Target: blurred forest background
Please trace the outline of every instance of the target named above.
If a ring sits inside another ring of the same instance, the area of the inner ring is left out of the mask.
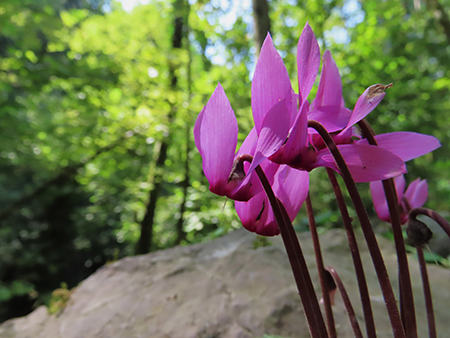
[[[127,256],[211,239],[241,226],[232,203],[209,192],[207,182],[202,174],[201,159],[193,143],[192,128],[197,116],[220,80],[237,115],[241,142],[253,124],[250,106],[251,77],[258,51],[254,29],[253,7],[267,2],[259,0],[152,0],[129,8],[129,4],[104,0],[1,0],[0,5],[0,291],[0,321],[27,314],[37,305],[48,303],[52,291],[65,283],[70,290],[105,263]],[[444,213],[449,210],[450,196],[449,118],[450,110],[450,0],[270,0],[268,6],[272,35],[296,86],[296,44],[307,19],[315,32],[323,51],[330,49],[340,68],[347,107],[351,108],[365,88],[376,83],[394,83],[384,100],[368,118],[378,133],[406,130],[436,135],[443,147],[408,164],[408,183],[418,177],[428,179],[430,190],[428,206]],[[332,191],[322,170],[313,171],[311,186],[318,222],[324,229],[341,226]],[[369,213],[374,214],[367,185],[361,185]],[[298,230],[306,229],[302,210],[296,220]]]

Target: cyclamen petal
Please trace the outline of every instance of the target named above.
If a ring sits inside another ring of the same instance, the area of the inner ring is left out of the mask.
[[[405,175],[400,175],[394,178],[394,185],[396,189],[396,193],[398,201],[399,205],[400,204],[404,195],[405,188],[406,182],[404,176]]]
[[[289,130],[289,125],[290,119],[288,113],[289,108],[286,104],[286,100],[282,100],[274,105],[269,111],[263,120],[259,137],[251,165],[247,173],[247,176],[264,160],[279,150],[285,141]]]
[[[316,38],[311,28],[308,23],[306,23],[297,45],[297,58],[298,80],[299,89],[301,102],[306,100],[313,86],[317,76],[320,65],[320,49]]]
[[[389,210],[382,181],[375,181],[370,183],[370,188],[374,206],[375,210],[377,214],[378,218],[386,222],[391,222]],[[403,196],[404,196],[405,182],[404,175],[400,175],[394,178],[394,185],[395,185],[398,202],[399,205],[401,205]],[[404,214],[402,211],[400,216],[403,224]]]
[[[256,127],[254,127],[244,142],[242,152],[240,149],[238,154],[249,154],[254,157],[250,165],[245,164],[245,168],[246,176],[239,186],[232,190],[227,192],[227,196],[239,201],[248,200],[247,196],[252,196],[261,190],[261,185],[256,175],[253,174],[254,169],[280,148],[285,141],[289,130],[290,118],[288,113],[289,107],[286,103],[286,99],[283,99],[270,108],[263,120],[259,137],[256,136]]]
[[[288,73],[281,57],[274,46],[271,36],[268,34],[261,49],[260,56],[257,62],[254,75],[252,82],[251,95],[251,103],[255,125],[258,135],[262,127],[262,123],[266,114],[267,114],[271,107],[281,100],[285,99],[289,102],[293,101],[292,94],[292,88]],[[291,114],[290,110],[287,114]]]
[[[374,207],[377,214],[378,218],[386,222],[390,222],[390,216],[388,207],[382,182],[380,181],[370,182],[370,189],[372,197]]]
[[[257,136],[255,127],[254,126],[247,136],[239,149],[237,153],[237,157],[241,155],[248,154],[254,154],[256,147],[258,139],[258,136]]]
[[[423,180],[417,179],[411,183],[405,193],[405,197],[409,202],[410,206],[412,209],[420,207],[424,205],[427,199],[428,195],[428,185],[426,180]]]
[[[290,125],[293,125],[296,119],[298,111],[298,108],[302,101],[300,101],[300,95],[295,93],[293,89],[292,90],[291,98],[290,117]]]
[[[275,177],[273,185],[273,190],[275,194],[281,201],[285,207],[291,221],[295,218],[298,212],[306,198],[309,187],[309,176],[307,172],[292,169],[286,166],[280,166]],[[248,230],[264,236],[274,236],[279,234],[279,229],[273,213],[272,208],[264,191],[262,191],[246,202],[235,201],[236,210],[244,227]]]
[[[315,109],[322,106],[340,106],[342,102],[342,84],[341,79],[337,65],[332,57],[331,52],[327,50],[323,56],[323,63],[321,75],[317,94],[313,105]]]
[[[342,106],[321,106],[314,109],[308,113],[308,119],[317,121],[325,127],[329,133],[335,132],[341,130],[346,127],[347,124],[351,115],[351,110]]]
[[[419,157],[440,147],[441,145],[438,139],[433,136],[411,132],[393,132],[391,133],[382,134],[374,136],[378,146],[390,151],[400,157],[404,161],[406,162],[412,159]],[[356,143],[363,143],[367,144],[367,140],[361,140]]]
[[[405,193],[405,182],[404,175],[400,175],[394,179],[394,182],[397,194],[399,198],[398,204],[400,215],[401,224],[407,223],[409,210],[420,207],[426,202],[428,194],[428,186],[426,180],[417,179],[410,184]],[[377,215],[380,219],[389,223],[391,222],[388,206],[383,187],[382,181],[370,182],[370,186],[374,207]]]
[[[239,216],[243,226],[249,231],[254,232],[260,235],[265,236],[274,236],[279,234],[279,230],[277,224],[272,222],[267,222],[268,215],[270,206],[267,198],[265,192],[261,192],[256,195],[252,197],[249,201],[245,202],[235,201],[235,208],[238,215]]]
[[[194,138],[195,144],[200,154],[201,155],[202,155],[200,139],[201,130],[201,126],[205,109],[205,107],[204,107],[199,114],[196,120],[196,121],[193,132],[194,132]]]
[[[234,112],[222,87],[219,83],[203,111],[202,112],[196,122],[195,131],[197,148],[201,151],[203,162],[203,170],[209,182],[211,191],[219,195],[225,195],[227,182],[229,176],[232,169],[237,142],[238,130],[238,126]]]
[[[385,85],[379,84],[368,87],[358,99],[356,103],[354,108],[353,113],[348,123],[347,128],[349,128],[361,120],[368,115],[371,111],[377,107],[377,106],[382,100],[386,94],[385,91],[388,88],[392,86],[392,84]]]
[[[244,227],[248,230],[264,236],[274,236],[279,234],[278,225],[274,223],[274,219],[268,221],[270,206],[265,191],[262,190],[257,193],[248,201],[235,201],[235,209]],[[275,176],[280,166],[280,165],[267,161],[266,161],[261,164],[261,168],[264,172],[270,183],[272,186],[275,179]]]
[[[351,144],[347,145],[337,145],[350,171],[355,182],[369,182],[391,178],[406,172],[406,167],[403,161],[397,156],[388,151],[376,146],[364,145]],[[327,148],[318,152],[316,162],[307,170],[322,166],[328,167],[338,172],[339,171],[333,157]]]
[[[307,101],[304,101],[295,120],[294,125],[286,142],[275,154],[270,157],[270,160],[276,162],[276,163],[292,165],[296,158],[303,150],[307,149],[307,139],[308,135],[307,130],[307,113],[309,105]]]
[[[277,193],[276,195],[281,201],[286,209],[291,221],[293,221],[307,197],[309,189],[309,173],[305,171],[293,169],[287,166],[282,166],[277,173],[274,183],[274,189]]]
[[[257,175],[253,173],[253,169],[255,166],[250,170],[251,164],[248,162],[244,162],[244,169],[247,174],[246,178],[241,183],[238,187],[231,191],[227,192],[227,196],[235,200],[242,201],[247,201],[249,196],[253,196],[262,191],[262,186]],[[257,152],[256,148],[257,148],[259,139],[256,134],[256,129],[252,127],[252,129],[244,141],[239,150],[236,157],[246,154],[253,155]],[[278,169],[279,165],[270,161],[264,161],[265,157],[263,155],[259,160],[263,169],[270,184],[273,183],[275,173]],[[264,140],[262,142],[268,144]]]

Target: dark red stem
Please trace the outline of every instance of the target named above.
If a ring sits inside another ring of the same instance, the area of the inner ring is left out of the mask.
[[[275,196],[268,180],[260,166],[257,166],[255,170],[261,182],[269,200],[280,230],[281,235],[287,252],[299,293],[303,305],[311,336],[314,338],[327,338],[328,336],[325,324],[315,292],[299,242],[288,215],[282,203]]]
[[[364,316],[367,336],[369,338],[376,338],[377,336],[368,288],[362,262],[355,234],[352,227],[351,221],[343,195],[333,170],[328,168],[326,169],[335,194],[338,204],[346,232],[357,279]]]
[[[417,338],[417,329],[413,294],[410,276],[409,267],[401,226],[401,221],[398,203],[398,199],[393,179],[388,179],[382,181],[389,210],[393,233],[397,256],[399,277],[400,301],[403,324],[405,328],[405,333],[408,338]],[[360,120],[357,125],[361,128],[363,137],[367,139],[370,145],[378,145],[374,137],[374,133],[371,127],[365,120]]]
[[[314,216],[312,205],[309,192],[306,199],[306,206],[309,223],[309,226],[313,243],[317,266],[319,279],[321,287],[322,295],[327,323],[328,332],[330,338],[336,338],[336,332],[335,323],[333,315],[330,297],[330,291],[326,281],[325,270],[321,249]]]
[[[383,258],[369,219],[363,203],[351,174],[340,152],[332,138],[324,127],[316,121],[308,121],[308,127],[315,129],[321,136],[333,156],[345,183],[359,219],[361,226],[378,278],[383,295],[395,338],[406,338],[399,312],[396,304],[396,300]]]
[[[431,288],[429,281],[426,263],[424,256],[423,249],[420,245],[416,245],[417,254],[420,268],[424,295],[427,317],[429,336],[429,338],[437,338],[436,326],[434,312],[432,299]],[[404,196],[403,201],[406,207],[406,210],[410,216],[411,206],[408,200]]]
[[[428,276],[426,264],[422,247],[418,246],[416,248],[421,273],[425,302],[427,314],[428,328],[429,334],[429,338],[437,338],[436,326],[433,306],[431,290]]]
[[[415,219],[419,214],[427,216],[437,222],[450,238],[450,225],[448,221],[443,217],[436,212],[430,209],[421,207],[421,208],[412,209],[409,215],[410,218]]]
[[[337,272],[331,267],[327,267],[326,269],[331,275],[340,293],[352,327],[354,334],[354,338],[363,338],[362,333],[354,311],[349,297],[343,284]]]

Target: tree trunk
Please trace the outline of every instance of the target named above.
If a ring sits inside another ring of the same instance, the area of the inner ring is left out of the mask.
[[[270,32],[271,28],[269,14],[269,8],[267,0],[252,0],[253,6],[254,28],[254,34],[257,50],[257,54],[259,55],[260,50],[268,32]]]
[[[168,143],[164,141],[160,143],[159,152],[158,152],[153,180],[153,185],[149,192],[149,197],[145,215],[141,223],[141,232],[140,237],[138,241],[136,250],[136,254],[143,254],[147,253],[151,251],[151,245],[153,237],[153,228],[154,218],[156,207],[156,203],[159,196],[161,185],[163,181],[163,177],[164,163],[167,157],[167,153]]]
[[[190,185],[189,166],[190,139],[191,129],[188,125],[186,128],[186,150],[184,168],[185,173],[184,174],[184,178],[181,184],[182,186],[182,190],[183,198],[180,204],[180,216],[177,222],[176,227],[176,231],[177,235],[174,245],[180,245],[181,241],[186,239],[186,234],[183,229],[184,217],[184,213],[186,209],[186,205],[187,199],[188,189]]]
[[[176,225],[176,235],[175,245],[179,245],[182,241],[186,239],[186,233],[183,228],[184,220],[184,213],[186,209],[186,205],[188,193],[188,189],[190,185],[190,179],[189,154],[191,150],[191,134],[192,136],[190,103],[192,94],[192,75],[191,62],[192,64],[191,47],[189,37],[189,24],[188,20],[190,11],[190,5],[188,1],[186,1],[185,22],[187,39],[186,40],[186,49],[188,54],[187,73],[187,91],[188,97],[187,102],[188,104],[186,112],[187,120],[185,133],[185,140],[186,144],[184,166],[184,178],[181,184],[183,197],[180,207],[180,216]]]
[[[149,197],[144,218],[141,222],[141,232],[136,249],[136,254],[144,254],[150,252],[152,248],[154,219],[155,212],[161,186],[164,180],[164,171],[165,161],[167,157],[167,150],[169,145],[170,129],[168,135],[165,136],[161,142],[160,149],[156,163],[153,181],[153,185],[149,193]],[[178,49],[182,47],[183,27],[183,4],[184,0],[176,0],[174,3],[174,32],[172,38],[172,45],[173,49]],[[175,73],[177,66],[170,62],[169,67],[170,85],[171,89],[175,91],[177,88],[178,79]],[[168,115],[168,119],[169,129],[175,117],[177,107],[174,105]]]

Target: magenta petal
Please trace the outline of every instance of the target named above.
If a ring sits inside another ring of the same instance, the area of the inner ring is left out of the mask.
[[[288,151],[293,154],[298,154],[301,150],[307,146],[308,139],[307,126],[308,117],[307,115],[309,107],[308,101],[305,100],[302,105],[299,111],[296,121],[295,121],[288,140],[287,139],[285,151]]]
[[[246,162],[244,164],[244,169],[247,174],[245,179],[235,189],[231,191],[227,190],[226,195],[230,198],[234,200],[241,201],[247,201],[251,198],[262,191],[262,185],[257,175],[254,171],[250,171],[250,163]],[[276,163],[269,161],[263,161],[260,165],[264,172],[271,185],[274,180],[274,176],[278,169],[280,165]]]
[[[290,127],[290,118],[287,113],[289,108],[286,104],[286,100],[282,100],[274,105],[269,111],[263,120],[261,129],[252,163],[247,174],[251,173],[262,161],[278,151],[285,141]]]
[[[368,182],[387,179],[402,174],[406,172],[406,167],[403,161],[397,156],[388,151],[376,146],[353,144],[348,145],[337,145],[347,164],[355,182]],[[323,166],[331,168],[338,171],[333,157],[327,149],[323,149],[318,152],[316,161],[312,167],[316,167]]]
[[[317,107],[308,113],[308,119],[317,121],[321,123],[325,127],[329,133],[344,129],[347,125],[348,122],[351,115],[351,111],[343,106],[321,106]]]
[[[250,197],[255,195],[261,191],[262,186],[257,175],[250,168],[251,164],[247,160],[244,164],[244,170],[247,174],[247,176],[241,184],[231,191],[227,191],[227,196],[235,200],[242,201],[248,201]],[[252,127],[252,129],[244,141],[238,152],[236,157],[245,154],[254,155],[256,151],[256,147],[258,143],[258,138],[256,134],[256,129]],[[263,161],[260,164],[265,173],[271,185],[273,182],[275,173],[276,173],[280,165],[269,161]],[[230,190],[230,187],[226,188]],[[263,156],[262,160],[264,160]]]
[[[210,185],[210,190],[219,195],[224,195],[228,178],[232,168],[237,143],[238,129],[236,118],[226,95],[221,85],[219,83],[203,111],[202,117],[199,122],[199,126],[196,131],[198,147],[201,149],[203,161],[203,169]]]
[[[251,198],[257,194],[262,190],[262,186],[258,177],[256,173],[252,172],[247,175],[243,181],[241,181],[236,185],[228,184],[225,193],[226,196],[234,200],[239,201],[247,201]]]
[[[379,84],[368,87],[358,99],[355,105],[352,116],[349,121],[347,127],[351,127],[358,122],[368,115],[371,111],[377,107],[386,94],[384,90],[390,85],[386,86]]]
[[[292,169],[286,166],[281,166],[275,175],[275,179],[273,185],[273,189],[276,196],[281,200],[287,211],[291,221],[295,218],[307,195],[309,186],[309,176],[307,172]],[[248,230],[264,236],[273,236],[279,234],[279,229],[273,213],[273,211],[264,191],[256,195],[247,202],[235,202],[235,207],[244,227]]]
[[[352,128],[348,128],[343,130],[338,134],[333,136],[333,138],[336,144],[351,144],[352,142],[352,138],[355,137],[355,138],[359,137],[359,130],[355,129],[357,128],[355,127]]]
[[[237,157],[241,155],[248,154],[253,155],[255,151],[257,143],[258,138],[257,136],[255,127],[253,127],[247,136],[239,149],[237,153]]]
[[[292,95],[290,115],[290,125],[293,125],[298,113],[298,108],[301,103],[301,101],[299,101],[299,94],[296,94],[292,88]]]
[[[193,132],[194,132],[194,136],[195,144],[200,154],[201,156],[202,154],[201,145],[200,140],[201,126],[203,118],[204,110],[205,112],[205,107],[204,107],[197,117]]]
[[[404,194],[406,182],[405,181],[404,175],[400,175],[394,178],[394,185],[395,185],[398,202],[400,205]]]
[[[270,160],[282,164],[293,164],[293,163],[305,149],[307,149],[308,134],[307,129],[307,114],[309,106],[308,101],[305,100],[302,105],[297,116],[286,143],[274,155],[270,157]]]
[[[226,194],[229,198],[240,201],[247,201],[252,196],[259,192],[262,188],[262,186],[256,174],[255,175],[249,174],[246,180],[243,181],[233,189],[232,185],[228,184],[226,191]],[[249,134],[247,136],[239,149],[237,153],[236,158],[244,154],[253,155],[255,151],[258,139],[256,133],[256,129],[253,127]],[[250,163],[246,161],[244,164],[244,170],[247,174],[250,166]]]
[[[298,79],[299,91],[301,96],[300,99],[302,101],[306,100],[313,86],[317,76],[320,65],[320,49],[316,38],[311,28],[307,22],[300,37],[297,47],[297,57]]]
[[[273,42],[269,34],[268,34],[261,49],[260,56],[257,62],[254,75],[252,82],[251,96],[252,98],[251,103],[255,125],[258,135],[262,127],[262,123],[265,116],[272,106],[284,98],[291,102],[292,89],[288,73],[281,57],[274,47]]]
[[[271,207],[264,191],[262,191],[246,202],[235,201],[235,205],[236,211],[244,227],[248,230],[264,236],[274,236],[279,234],[279,228],[273,217],[273,212],[271,211]],[[272,213],[272,218],[268,220],[269,213]]]
[[[323,56],[323,63],[319,86],[318,91],[316,97],[314,101],[314,108],[322,106],[337,106],[341,105],[342,101],[342,84],[341,79],[338,68],[330,52],[326,50]]]
[[[286,104],[286,100],[282,100],[273,106],[266,115],[263,121],[259,137],[257,139],[257,144],[254,153],[249,154],[254,156],[251,165],[247,168],[248,164],[245,164],[246,176],[239,186],[227,194],[230,198],[241,201],[246,201],[249,197],[259,192],[261,185],[253,173],[254,169],[275,152],[280,148],[286,139],[289,129],[289,122],[290,118],[287,112],[289,108]],[[273,168],[278,168],[278,164],[274,164]],[[245,143],[244,147],[248,147]]]
[[[423,180],[417,179],[411,183],[407,189],[405,193],[405,197],[408,201],[412,209],[416,208],[421,207],[424,205],[427,199],[428,195],[428,185],[426,180]]]
[[[379,219],[384,220],[382,221],[390,222],[390,216],[384,190],[383,185],[381,181],[372,181],[374,182],[370,182],[370,189],[375,210]]]
[[[277,197],[280,199],[287,211],[291,221],[294,220],[306,198],[309,190],[309,172],[293,169],[287,166],[282,166],[277,173],[273,188]]]
[[[382,220],[390,223],[391,222],[388,204],[386,199],[383,185],[381,181],[376,181],[374,182],[370,182],[370,186],[374,207],[377,213],[378,217]],[[398,202],[398,205],[400,205],[404,195],[405,183],[404,175],[400,175],[394,178],[394,182],[396,190]],[[402,224],[404,223],[404,214],[405,213],[401,212]]]
[[[436,149],[441,146],[439,140],[433,136],[411,132],[393,132],[384,134],[376,135],[375,138],[379,146],[390,151],[400,157],[405,162],[423,155]]]

